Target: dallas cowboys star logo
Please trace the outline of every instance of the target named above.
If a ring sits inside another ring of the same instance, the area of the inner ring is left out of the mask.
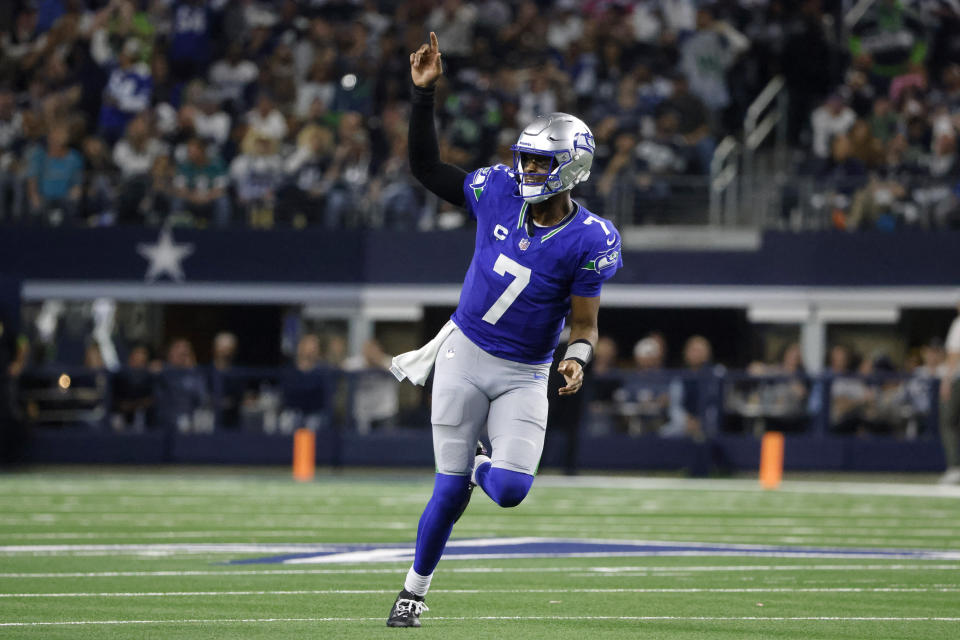
[[[151,282],[158,279],[161,275],[166,274],[175,281],[182,281],[185,276],[181,263],[185,258],[194,252],[194,245],[190,243],[175,244],[172,232],[169,228],[165,227],[161,230],[157,244],[137,243],[137,252],[150,262],[144,279]]]

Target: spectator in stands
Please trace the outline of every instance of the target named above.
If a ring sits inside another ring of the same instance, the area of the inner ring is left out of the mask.
[[[363,125],[362,116],[354,111],[342,115],[337,134],[337,143],[328,175],[331,184],[325,209],[325,216],[328,226],[359,226],[362,221],[357,213],[365,210],[366,187],[371,173],[373,158],[368,134]]]
[[[535,119],[537,115],[555,112],[559,110],[559,99],[556,89],[552,84],[547,68],[532,69],[526,88],[520,93],[519,102],[519,109],[517,117],[520,121],[529,122]],[[617,112],[627,118],[627,113],[636,117],[636,96],[635,85],[630,85],[618,94]]]
[[[897,76],[904,74],[914,65],[922,64],[926,57],[928,36],[926,27],[918,15],[898,0],[879,0],[871,5],[853,27],[849,43],[851,56],[856,66],[870,73],[873,82],[883,89]]]
[[[588,420],[592,435],[606,434],[611,432],[618,417],[617,407],[615,403],[616,394],[623,384],[622,377],[617,370],[618,362],[618,346],[610,336],[599,336],[592,364],[592,374],[585,383]]]
[[[636,83],[641,113],[647,118],[655,114],[663,102],[676,94],[674,82],[678,76],[686,80],[685,76],[675,72],[666,76],[655,74],[649,65],[641,62],[634,66],[632,76]],[[698,104],[704,108],[704,118],[706,119],[706,112],[701,100],[697,99]],[[685,110],[688,104],[675,105]],[[648,120],[645,120],[641,127],[647,127]],[[688,90],[689,84],[685,83],[683,88]],[[682,102],[689,102],[688,98],[683,98]],[[686,96],[692,96],[687,90]],[[683,125],[689,124],[684,120]]]
[[[89,136],[83,140],[84,170],[80,218],[93,226],[105,226],[114,224],[116,216],[114,207],[120,179],[117,169],[111,158],[110,149],[100,137]]]
[[[882,142],[873,136],[872,130],[869,122],[864,119],[858,119],[852,126],[848,133],[850,144],[850,153],[855,158],[867,169],[875,169],[883,163],[884,149]]]
[[[288,126],[286,120],[280,110],[276,107],[274,99],[267,91],[261,90],[258,94],[255,108],[246,114],[246,123],[250,130],[277,142],[281,142],[286,136],[288,132]]]
[[[84,359],[83,364],[84,368],[92,370],[101,370],[105,368],[104,360],[99,347],[95,342],[91,342],[86,345],[84,352]]]
[[[240,423],[240,410],[245,400],[245,381],[233,371],[237,355],[238,345],[237,336],[233,333],[224,331],[216,334],[213,341],[211,365],[208,369],[208,383],[212,398],[217,427],[237,428]]]
[[[809,392],[800,344],[792,341],[783,348],[777,361],[771,364],[751,363],[747,370],[750,375],[774,378],[760,383],[755,389],[755,397],[751,398],[757,405],[756,416],[763,420],[763,425],[767,430],[796,431],[804,429],[808,425],[807,407]]]
[[[883,144],[887,143],[893,138],[897,131],[898,127],[898,119],[897,114],[893,112],[890,100],[884,96],[879,96],[874,101],[869,122],[872,135]]]
[[[135,116],[128,125],[126,135],[113,147],[113,162],[119,170],[121,178],[117,203],[118,222],[137,223],[144,221],[144,202],[150,186],[151,172],[158,158],[168,153],[167,146],[152,134],[149,116],[146,112]]]
[[[294,365],[283,372],[281,379],[284,411],[281,417],[281,430],[287,432],[300,428],[318,429],[326,425],[328,421],[333,387],[331,371],[322,362],[319,337],[313,334],[304,334],[298,341]]]
[[[312,116],[315,103],[319,103],[321,113],[333,108],[337,89],[336,66],[336,49],[327,46],[320,54],[310,68],[308,78],[297,86],[296,103],[294,113],[298,118],[306,119]]]
[[[846,75],[844,84],[838,91],[844,95],[847,102],[858,118],[865,118],[871,113],[877,94],[875,87],[869,82],[866,72],[855,69],[849,69]]]
[[[949,111],[954,114],[960,111],[960,63],[954,62],[944,68],[941,74],[941,79],[940,98],[946,105]],[[956,18],[960,18],[959,14]]]
[[[921,347],[919,360],[914,368],[910,371],[911,377],[907,384],[907,389],[915,415],[928,415],[939,396],[939,382],[945,360],[945,353],[943,340],[939,338],[933,338]]]
[[[712,120],[717,125],[726,125],[723,121],[723,112],[729,106],[731,101],[726,74],[738,58],[750,48],[749,40],[726,21],[715,19],[714,10],[711,6],[702,6],[697,9],[696,20],[696,31],[680,43],[679,47],[681,68],[689,80],[691,92],[700,98],[712,114]]]
[[[616,89],[616,96],[613,104],[602,103],[596,107],[595,111],[598,117],[613,116],[617,121],[617,128],[622,129],[630,128],[635,130],[643,117],[652,115],[641,103],[637,83],[633,75],[625,75],[620,79]],[[524,112],[522,108],[518,115],[523,121],[527,121],[528,115],[534,117],[538,113],[550,113],[550,111],[538,111],[532,114]],[[525,97],[521,96],[521,108]],[[554,104],[553,112],[557,110]]]
[[[174,199],[171,205],[173,215],[186,213],[190,222],[203,225],[213,222],[218,228],[229,225],[231,212],[226,192],[228,181],[228,175],[219,156],[210,159],[204,144],[199,138],[193,137],[187,142],[187,160],[178,166],[173,184],[174,188]]]
[[[292,109],[297,93],[297,84],[295,74],[293,54],[288,42],[281,39],[276,45],[270,57],[266,62],[262,76],[267,80],[266,86],[283,112],[289,113]]]
[[[941,484],[960,484],[960,301],[957,305],[958,315],[950,325],[945,342],[946,360],[942,368],[939,393],[940,405],[940,430],[947,467],[946,472],[941,479]]]
[[[174,428],[182,432],[196,431],[205,431],[212,427],[212,422],[205,418],[201,410],[207,407],[208,391],[206,376],[198,370],[195,353],[191,342],[183,337],[172,340],[168,348],[166,364],[161,374],[158,392],[158,417],[160,424],[169,429]]]
[[[845,134],[838,134],[831,140],[831,153],[829,161],[820,175],[820,181],[822,186],[834,192],[850,196],[866,182],[867,176],[867,168],[859,158],[853,155],[853,144],[849,135]]]
[[[656,118],[656,129],[653,136],[646,137],[637,145],[636,154],[641,163],[642,173],[639,183],[639,194],[645,200],[663,200],[671,194],[673,187],[670,180],[674,175],[686,173],[687,167],[686,155],[682,147],[682,139],[678,133],[679,122],[676,114],[670,111],[665,111]]]
[[[27,191],[29,199],[31,218],[53,226],[76,223],[78,207],[82,193],[82,185],[84,164],[82,156],[76,151],[68,146],[70,134],[68,126],[63,123],[54,123],[51,127],[47,139],[46,147],[39,149],[33,154],[27,176]]]
[[[174,181],[175,177],[175,168],[169,156],[163,155],[157,158],[149,174],[148,189],[143,204],[143,209],[146,213],[146,223],[153,225],[168,217],[171,211],[171,205],[175,199]]]
[[[592,371],[594,376],[603,376],[609,374],[617,368],[618,362],[618,347],[616,341],[609,336],[599,336],[592,363]]]
[[[168,55],[172,74],[183,81],[197,74],[204,75],[211,60],[213,25],[218,13],[226,3],[225,0],[213,0],[209,2],[202,0],[177,0],[172,7],[170,41]]]
[[[660,334],[650,334],[635,343],[633,350],[634,370],[637,375],[627,378],[622,387],[614,392],[613,397],[617,401],[619,413],[626,417],[628,433],[635,436],[644,434],[661,432],[669,421],[670,379],[664,375],[665,351],[665,344]]]
[[[129,430],[140,432],[154,424],[156,373],[150,366],[152,358],[148,346],[138,343],[132,347],[128,356],[127,366],[115,374],[113,380],[113,402],[114,414],[112,423],[115,430]]]
[[[310,21],[309,26],[304,34],[293,47],[295,66],[297,78],[301,82],[311,76],[318,61],[323,61],[323,64],[330,64],[330,82],[333,83],[333,63],[336,57],[335,30],[331,22],[319,16],[315,16]]]
[[[259,71],[255,63],[246,57],[243,42],[232,42],[227,49],[225,57],[213,64],[210,71],[209,78],[211,88],[216,92],[218,100],[227,104],[233,113],[241,113],[246,111],[247,95],[248,90],[258,78]]]
[[[230,177],[240,212],[251,227],[272,227],[274,222],[274,208],[277,190],[280,186],[283,178],[283,161],[277,150],[278,142],[257,129],[251,129],[243,144],[244,152],[233,160],[230,167]]]
[[[3,54],[0,58],[0,72],[4,77],[17,79],[17,85],[28,68],[24,61],[36,50],[36,39],[38,35],[36,7],[31,4],[26,4],[16,15],[14,22],[11,28],[4,30],[0,36],[0,50]]]
[[[125,42],[119,55],[115,59],[109,48],[95,56],[101,65],[110,69],[108,81],[103,94],[103,100],[99,120],[100,135],[112,146],[123,134],[129,121],[138,113],[149,107],[151,102],[152,82],[150,67],[139,61],[142,46],[139,40],[131,38]]]
[[[906,433],[910,422],[914,419],[913,408],[907,387],[902,380],[896,377],[897,368],[887,354],[878,352],[863,361],[858,372],[868,384],[868,400],[864,405],[862,429],[866,432],[903,437]]]
[[[376,226],[392,229],[419,229],[422,214],[418,189],[415,185],[409,170],[406,136],[394,133],[389,136],[389,154],[382,162],[378,171],[370,186],[370,196],[373,201],[373,219],[368,221]]]
[[[198,81],[189,85],[186,92],[186,102],[181,108],[178,115],[179,119],[178,125],[181,131],[190,132],[211,145],[220,154],[228,141],[231,133],[231,117],[220,108],[220,101],[216,91]]]
[[[347,349],[348,351],[347,341],[344,335],[338,333],[334,333],[327,336],[325,348],[323,354],[323,360],[326,365],[334,369],[341,369],[347,357]]]
[[[331,161],[334,137],[330,130],[324,127],[311,124],[303,128],[297,138],[297,148],[284,162],[285,184],[278,192],[278,212],[285,221],[291,222],[298,228],[310,223],[328,222],[323,216],[325,204],[325,196],[330,185],[326,177],[326,173]],[[334,226],[332,221],[328,226]]]
[[[825,164],[830,155],[831,140],[838,135],[847,133],[856,120],[856,113],[846,105],[842,96],[838,93],[833,93],[825,103],[814,110],[810,117],[812,129],[812,150],[815,157],[821,161],[821,165]]]
[[[671,111],[677,119],[677,131],[690,158],[690,164],[699,174],[709,174],[716,143],[712,135],[706,107],[702,100],[689,91],[687,79],[683,73],[676,73],[672,79],[672,93],[655,109],[658,115]]]
[[[837,433],[853,433],[859,429],[866,404],[869,399],[869,390],[863,381],[855,375],[854,354],[851,348],[841,343],[830,348],[827,372],[829,378],[827,382],[830,388],[830,429]],[[815,413],[820,410],[820,399],[823,390],[820,388],[811,396],[812,412]]]
[[[636,205],[638,184],[642,184],[641,189],[651,187],[649,174],[643,171],[644,165],[637,157],[637,138],[632,130],[622,130],[615,135],[613,142],[613,154],[606,163],[597,185],[597,192],[603,199],[604,214],[619,225],[626,225],[643,220],[644,213]]]
[[[0,222],[20,217],[22,210],[23,184],[19,177],[19,162],[18,153],[23,144],[23,114],[17,109],[13,92],[8,89],[0,87]]]
[[[668,437],[686,436],[701,441],[706,435],[707,427],[703,422],[711,417],[704,414],[708,398],[712,391],[709,379],[711,375],[712,347],[709,341],[703,336],[695,335],[687,339],[684,347],[683,356],[685,365],[684,376],[671,382],[670,393],[670,422],[660,430],[661,435]]]
[[[424,25],[428,31],[435,31],[440,39],[451,44],[444,44],[444,55],[450,65],[450,72],[452,77],[468,62],[474,46],[474,30],[479,17],[478,8],[472,3],[465,2],[461,0],[443,0],[430,12]],[[551,111],[541,111],[540,113],[548,113]]]
[[[353,398],[352,413],[358,432],[362,434],[370,433],[371,427],[390,424],[396,417],[399,410],[398,387],[389,372],[391,359],[376,339],[370,339],[363,344],[362,353],[347,358],[343,363],[343,370],[352,373],[352,394]]]

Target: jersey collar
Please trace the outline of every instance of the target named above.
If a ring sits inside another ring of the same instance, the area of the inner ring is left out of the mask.
[[[559,233],[575,219],[581,208],[577,201],[572,201],[574,205],[574,209],[564,218],[557,224],[553,230],[547,233],[540,238],[541,244]],[[526,201],[522,205],[519,214],[517,228],[518,230],[522,229],[530,239],[533,235],[527,225],[532,224],[532,219],[527,217],[527,209],[529,205]]]

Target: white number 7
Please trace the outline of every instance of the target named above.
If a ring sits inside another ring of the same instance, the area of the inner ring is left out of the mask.
[[[532,271],[501,253],[495,263],[493,269],[498,275],[503,276],[508,273],[515,276],[515,278],[485,314],[482,319],[488,323],[495,325],[529,283]]]
[[[606,235],[610,235],[610,232],[606,225],[604,221],[600,219],[593,216],[588,215],[586,219],[582,224],[589,225],[595,223],[599,224],[603,230]]]

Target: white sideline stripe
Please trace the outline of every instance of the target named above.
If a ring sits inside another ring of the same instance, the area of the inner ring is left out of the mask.
[[[550,487],[627,489],[645,490],[665,489],[708,491],[760,492],[764,491],[755,480],[737,479],[720,480],[714,479],[650,478],[631,478],[600,476],[565,477],[561,476],[543,476],[537,478],[538,485]],[[777,491],[792,493],[860,495],[877,495],[945,498],[960,497],[960,486],[929,484],[857,482],[833,482],[787,479]]]
[[[800,588],[787,587],[729,588],[561,588],[539,589],[433,589],[432,594],[480,594],[497,593],[502,594],[549,593],[572,594],[654,593],[665,594],[721,593],[950,593],[960,591],[960,587],[951,585],[936,587],[880,587],[874,588],[852,587],[822,587]],[[158,597],[199,597],[281,595],[287,596],[310,595],[337,595],[392,594],[396,589],[326,589],[322,590],[272,590],[216,591],[150,592],[81,592],[59,593],[0,593],[0,598],[56,598],[79,597],[117,598]]]
[[[547,573],[558,572],[585,575],[595,574],[599,576],[609,574],[638,572],[651,573],[716,572],[783,571],[871,571],[878,570],[905,571],[960,570],[960,564],[924,564],[920,563],[913,565],[898,564],[880,565],[835,564],[831,565],[748,565],[670,566],[578,567],[503,567],[451,567],[443,569],[445,573],[467,573],[472,574],[495,573]],[[141,577],[185,577],[300,575],[351,575],[398,574],[398,569],[289,569],[289,570],[161,571],[64,572],[58,573],[0,573],[0,579],[91,578]]]
[[[172,481],[170,477],[159,476],[165,483],[161,489],[146,484],[155,481],[158,476],[154,474],[131,475],[120,481],[99,481],[93,484],[84,479],[67,478],[62,481],[51,481],[24,483],[16,489],[21,492],[32,490],[29,496],[75,496],[79,497],[98,496],[105,492],[120,493],[127,497],[134,490],[136,499],[165,498],[172,490],[191,493],[190,500],[205,499],[217,501],[227,497],[247,497],[250,486],[257,486],[258,495],[267,499],[274,497],[288,498],[286,490],[276,490],[271,486],[256,485],[251,481],[236,477],[212,480],[208,483],[209,493],[202,492],[191,482]],[[544,475],[537,478],[538,486],[555,487],[651,490],[669,489],[720,492],[760,492],[764,491],[754,479],[702,480],[698,479],[591,476],[566,477]],[[960,486],[912,483],[794,480],[788,478],[779,488],[780,492],[807,494],[883,495],[917,497],[960,497]]]
[[[724,622],[763,621],[885,622],[960,622],[960,617],[850,617],[828,616],[776,617],[748,616],[738,617],[680,616],[479,616],[475,617],[431,616],[429,622],[440,621],[542,621],[546,620],[599,621],[695,621]],[[130,620],[23,622],[0,622],[0,627],[23,627],[77,625],[133,625],[156,624],[203,624],[301,622],[383,622],[382,617],[325,617],[323,618],[261,618],[239,619],[191,619],[159,620]]]

